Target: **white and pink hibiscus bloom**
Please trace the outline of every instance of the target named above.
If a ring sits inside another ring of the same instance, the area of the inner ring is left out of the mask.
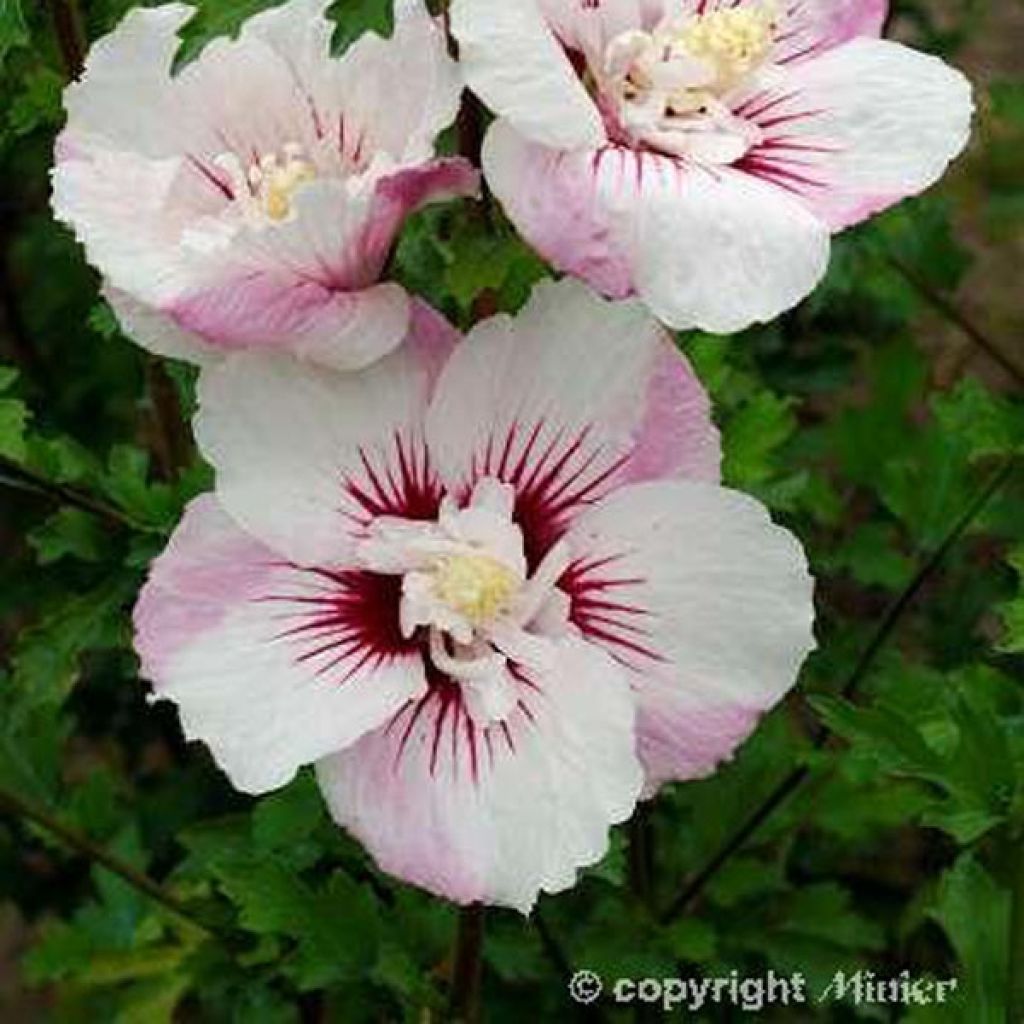
[[[675,328],[730,333],[778,315],[808,295],[826,271],[831,235],[933,184],[968,141],[973,102],[967,79],[940,60],[878,37],[886,15],[886,0],[502,0],[452,0],[452,22],[467,83],[498,115],[484,143],[483,166],[488,183],[523,236],[558,269],[581,277],[610,297],[639,296],[659,318]]]
[[[378,281],[405,216],[429,201],[476,193],[479,174],[464,160],[436,158],[435,139],[454,120],[461,93],[459,71],[447,53],[444,34],[420,0],[396,0],[394,34],[389,40],[367,33],[338,58],[331,57],[332,24],[323,16],[329,0],[294,0],[247,20],[237,39],[216,39],[190,64],[173,72],[180,31],[194,11],[180,3],[133,11],[92,49],[82,77],[65,92],[68,123],[57,143],[53,185],[53,208],[83,243],[128,334],[158,353],[200,362],[239,348],[288,349],[300,357],[348,371],[366,366],[402,342],[410,323],[412,302],[400,286]]]
[[[479,901],[529,910],[540,891],[559,892],[606,852],[609,830],[666,781],[707,776],[751,732],[761,715],[791,687],[813,642],[812,583],[800,545],[756,501],[719,486],[720,450],[706,395],[665,333],[636,301],[609,304],[575,281],[542,285],[518,317],[496,316],[458,343],[435,319],[423,320],[409,343],[359,375],[335,373],[270,353],[239,353],[202,372],[196,436],[217,473],[217,494],[197,498],[152,571],[135,610],[136,646],[157,698],[176,702],[187,737],[205,742],[236,788],[255,794],[280,787],[311,762],[335,820],[361,840],[383,870],[460,903]]]

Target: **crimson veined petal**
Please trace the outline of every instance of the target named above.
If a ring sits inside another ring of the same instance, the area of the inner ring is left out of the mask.
[[[968,140],[973,107],[970,84],[962,75],[938,59],[884,40],[857,39],[792,69],[786,83],[742,99],[744,113],[763,127],[763,141],[746,156],[742,168],[791,192],[833,230],[840,230],[925,189],[938,180]]]
[[[726,334],[777,316],[813,289],[826,270],[829,247],[829,230],[790,192],[737,167],[707,168],[656,153],[613,144],[591,153],[559,153],[530,142],[499,120],[491,129],[484,150],[484,164],[489,183],[525,236],[560,269],[582,277],[611,294],[636,293],[664,322],[681,329],[697,327]],[[584,212],[563,234],[559,210]]]
[[[413,328],[402,348],[357,376],[331,373],[276,355],[239,354],[203,370],[199,385],[200,409],[195,422],[196,438],[205,456],[216,468],[219,500],[240,523],[279,554],[304,565],[346,567],[354,538],[377,507],[404,510],[402,501],[394,498],[390,478],[403,474],[402,459],[407,461],[409,474],[430,499],[433,472],[423,456],[422,421],[437,373],[454,343],[455,331],[437,314],[417,302],[414,309]]]
[[[764,507],[742,494],[698,483],[668,482],[626,487],[582,516],[567,538],[577,558],[563,583],[571,599],[571,617],[585,636],[603,647],[630,671],[638,701],[638,740],[650,794],[664,781],[702,777],[712,772],[752,731],[761,715],[795,684],[803,659],[814,649],[812,583],[801,547],[789,533],[772,523]]]
[[[318,778],[335,819],[362,841],[382,869],[459,903],[481,902],[510,906],[528,913],[540,891],[557,892],[574,885],[578,869],[601,859],[607,848],[609,826],[631,815],[643,778],[634,752],[632,699],[625,678],[607,655],[576,640],[561,643],[551,675],[534,678],[514,713],[500,726],[481,731],[461,711],[457,701],[438,692],[348,749],[318,763]]]
[[[662,330],[636,303],[606,303],[577,283],[540,284],[518,318],[497,317],[476,327],[456,350],[440,378],[426,422],[427,441],[445,486],[462,494],[480,477],[491,476],[515,486],[519,521],[523,522],[532,563],[543,555],[574,515],[625,480],[675,476],[717,480],[720,455],[719,436],[711,421],[708,399],[686,362]]]
[[[309,656],[309,634],[295,631],[289,612],[299,606],[306,621],[311,621],[308,602],[320,600],[333,589],[286,562],[238,528],[210,495],[193,501],[164,554],[153,565],[135,611],[135,643],[141,659],[143,675],[153,683],[155,697],[175,702],[187,738],[205,741],[237,789],[260,793],[287,783],[299,767],[346,745],[383,722],[426,688],[423,665],[416,653],[388,643],[388,635],[374,630],[377,602],[368,594],[349,638],[357,642],[349,657],[330,664]]]

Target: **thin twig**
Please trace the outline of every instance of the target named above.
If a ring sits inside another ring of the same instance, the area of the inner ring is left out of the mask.
[[[531,919],[536,929],[545,953],[563,980],[567,983],[571,976],[573,969],[567,954],[561,944],[554,935],[542,914],[540,908],[535,907]]]
[[[462,1024],[478,1024],[481,1018],[480,996],[481,988],[485,909],[482,904],[473,904],[460,909],[453,956],[451,993],[449,1007],[449,1019]]]
[[[56,37],[67,77],[71,79],[77,78],[83,68],[86,48],[86,42],[83,35],[81,19],[76,0],[49,0],[49,4]]]
[[[873,666],[878,655],[917,596],[965,532],[1012,476],[1017,467],[1017,458],[1011,455],[1000,467],[936,549],[921,565],[910,582],[885,614],[840,691],[843,698],[850,699],[854,695]],[[810,767],[803,765],[790,772],[733,834],[698,874],[687,883],[660,915],[662,923],[670,922],[683,914],[720,870],[774,812],[800,787],[810,774]],[[819,750],[828,742],[832,732],[822,725],[814,737],[814,747]]]
[[[1024,386],[1024,368],[971,320],[966,313],[930,284],[914,269],[890,253],[883,253],[884,260],[894,269],[939,313],[952,323],[980,349],[1008,373],[1018,385]]]
[[[145,530],[145,526],[117,508],[74,488],[54,482],[18,464],[4,456],[0,455],[0,486],[6,486],[36,494],[58,503],[73,506],[105,520],[110,524],[135,530]]]
[[[146,383],[151,405],[153,432],[152,448],[156,465],[163,480],[175,480],[189,459],[189,440],[183,424],[180,403],[175,385],[163,364],[156,358],[148,358],[146,364]]]
[[[654,855],[654,833],[652,819],[652,805],[650,801],[643,801],[637,805],[634,815],[628,825],[628,872],[631,891],[638,902],[645,908],[650,908],[654,900],[653,881],[655,876]]]
[[[66,846],[91,861],[100,865],[119,877],[129,885],[163,907],[191,927],[211,936],[213,932],[169,891],[147,875],[94,842],[81,832],[65,824],[44,809],[33,805],[11,792],[0,789],[0,813],[31,822],[55,837]]]

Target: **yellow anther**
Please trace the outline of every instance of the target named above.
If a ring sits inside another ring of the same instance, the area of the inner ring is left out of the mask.
[[[476,626],[485,623],[502,611],[522,583],[511,570],[497,560],[485,555],[455,555],[442,560],[435,573],[434,585],[437,596]]]
[[[317,175],[314,166],[299,156],[293,154],[284,166],[271,165],[262,167],[262,175],[259,187],[259,196],[265,214],[271,219],[277,221],[285,219],[291,212],[292,198],[296,190],[301,184],[314,180]]]
[[[715,67],[720,87],[735,83],[766,59],[772,47],[778,14],[773,2],[714,11],[687,22],[681,27],[674,41],[694,57],[706,61]]]

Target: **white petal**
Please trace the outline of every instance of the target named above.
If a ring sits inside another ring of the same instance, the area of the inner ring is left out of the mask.
[[[114,312],[122,331],[136,343],[158,355],[201,365],[217,358],[218,352],[200,337],[182,329],[168,316],[151,307],[137,301],[127,294],[106,285],[102,290],[104,297]]]
[[[343,638],[317,628],[316,616],[331,605],[309,604],[333,590],[324,579],[283,564],[274,553],[242,532],[209,494],[193,501],[164,553],[154,562],[135,611],[136,647],[141,656],[143,673],[154,685],[155,697],[176,703],[187,739],[204,741],[235,786],[245,792],[262,792],[286,784],[300,767],[341,749],[382,723],[426,688],[422,660],[417,652],[383,657],[358,651],[347,659],[337,656]]]
[[[676,0],[602,0],[598,3],[582,3],[577,0],[539,0],[539,5],[562,42],[568,47],[584,54],[594,63],[602,61],[607,47],[614,38],[630,30],[651,30],[659,23]]]
[[[591,152],[564,153],[531,143],[504,122],[497,122],[487,136],[483,161],[490,186],[523,237],[558,268],[585,279],[607,295],[638,294],[656,315],[673,328],[729,333],[775,318],[810,293],[826,271],[830,236],[824,224],[806,210],[800,199],[774,184],[730,168],[708,169],[655,153],[608,147]]]
[[[560,508],[559,518],[617,480],[669,475],[717,477],[718,443],[705,396],[684,359],[672,347],[662,329],[637,302],[606,303],[576,281],[540,284],[517,318],[495,317],[477,326],[457,350],[442,375],[427,420],[428,440],[440,472],[454,492],[487,474],[516,485],[519,501],[530,490],[550,496],[549,509]]]
[[[178,31],[193,16],[194,8],[178,3],[167,3],[156,8],[132,10],[112,32],[92,44],[80,80],[69,85],[63,98],[68,117],[68,127],[62,137],[63,146],[79,147],[105,144],[115,149],[134,152],[154,158],[180,155],[183,131],[187,133],[189,121],[174,104],[170,70],[179,45]]]
[[[530,138],[548,145],[569,149],[599,146],[606,138],[600,115],[534,0],[453,0],[451,11],[452,30],[459,44],[460,62],[468,84],[495,113],[508,120]]]
[[[557,892],[573,886],[579,868],[597,862],[607,849],[609,827],[630,816],[643,778],[634,751],[632,698],[622,673],[602,651],[575,640],[560,643],[551,673],[532,677],[534,689],[521,684],[522,702],[505,725],[480,730],[454,696],[444,700],[438,691],[417,710],[403,713],[391,724],[317,766],[318,778],[336,820],[363,842],[383,870],[459,903],[484,902],[529,911],[540,891]]]
[[[451,348],[455,333],[434,316],[415,315],[409,340],[401,349],[358,375],[336,373],[307,366],[287,357],[239,354],[203,371],[199,386],[200,410],[194,427],[201,450],[217,471],[217,492],[224,506],[244,527],[277,552],[305,565],[344,565],[368,516],[368,506],[381,505],[380,514],[414,518],[406,505],[433,491],[432,479],[425,465],[420,427],[434,377]]]
[[[754,728],[759,717],[795,684],[801,664],[813,647],[813,584],[801,546],[790,533],[772,523],[764,507],[747,496],[703,483],[651,483],[623,489],[584,515],[566,537],[578,563],[563,583],[573,600],[572,617],[585,636],[602,644],[632,670],[639,709],[639,748],[648,776],[648,793],[665,780],[701,777],[713,771]]]
[[[963,75],[940,60],[886,40],[858,39],[793,67],[777,88],[781,101],[773,103],[761,119],[769,122],[766,145],[753,153],[764,174],[790,184],[806,204],[836,231],[921,190],[936,182],[968,142],[973,108],[970,84]]]
[[[634,208],[620,212],[616,233],[629,239],[637,291],[658,317],[675,329],[697,328],[719,334],[738,332],[754,323],[770,321],[797,304],[813,290],[828,268],[829,234],[825,225],[782,189],[736,170],[685,167],[669,159],[634,155],[648,165],[640,186],[634,190]]]
[[[158,305],[187,284],[191,272],[177,248],[177,240],[183,227],[201,206],[194,175],[177,159],[153,160],[133,154],[98,150],[82,158],[58,161],[52,172],[54,215],[74,230],[77,239],[84,245],[89,260],[115,287],[148,304]]]
[[[395,0],[395,32],[387,41],[369,32],[355,42],[343,56],[333,80],[334,103],[346,123],[346,130],[364,133],[370,148],[387,153],[400,162],[423,161],[433,156],[435,137],[455,120],[463,85],[456,62],[449,57],[443,30],[428,13],[422,0]]]

